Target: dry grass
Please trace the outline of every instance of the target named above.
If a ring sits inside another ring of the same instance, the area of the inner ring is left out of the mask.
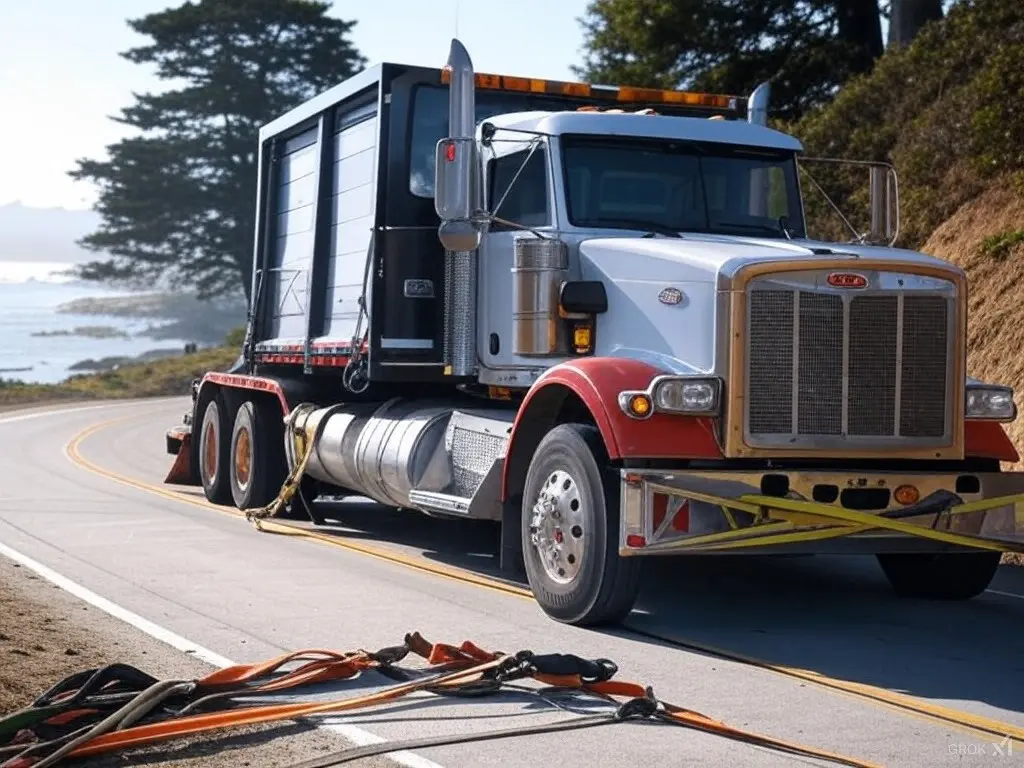
[[[923,247],[923,251],[955,263],[967,272],[969,284],[968,345],[969,374],[990,383],[1006,384],[1016,389],[1018,407],[1024,412],[1020,397],[1024,390],[1024,244],[1006,236],[1024,228],[1024,198],[1011,180],[1004,180],[963,206],[932,234]],[[1024,419],[1008,426],[1008,433],[1019,450],[1024,446]],[[993,250],[990,243],[1011,242],[1007,247]],[[1012,466],[1016,470],[1024,468],[1024,461]]]
[[[59,384],[51,385],[0,381],[0,407],[29,404],[37,404],[96,399],[118,399],[182,395],[188,394],[191,380],[211,370],[226,370],[236,361],[239,351],[234,345],[201,350],[191,355],[123,366],[115,370],[100,373],[74,376]]]
[[[1003,179],[962,207],[935,231],[922,248],[924,252],[951,261],[965,270],[968,276],[968,366],[970,375],[987,382],[1009,385],[1015,389],[1018,408],[1024,413],[1020,396],[1024,391],[1024,242],[1015,234],[1024,229],[1024,199],[1013,179]],[[1007,433],[1020,452],[1024,454],[1024,419],[1007,426]],[[1024,555],[1004,554],[1002,563],[1024,567]],[[1006,470],[1024,470],[1024,462],[1003,465]]]

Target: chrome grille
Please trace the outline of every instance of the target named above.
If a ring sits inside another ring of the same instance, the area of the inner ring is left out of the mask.
[[[946,295],[936,291],[884,290],[869,292],[823,289],[811,279],[809,289],[766,280],[759,287],[756,283],[748,296],[748,329],[749,349],[747,365],[746,432],[751,445],[812,445],[815,438],[857,439],[862,444],[896,438],[939,444],[948,437],[950,408],[948,372],[954,349],[950,332],[954,298],[948,282]]]

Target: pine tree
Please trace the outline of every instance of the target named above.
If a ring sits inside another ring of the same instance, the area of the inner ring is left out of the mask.
[[[854,74],[869,71],[883,51],[880,0],[626,0],[591,0],[583,19],[585,60],[575,72],[591,82],[657,87],[681,87],[744,95],[766,79],[772,81],[772,115],[791,119],[817,105],[827,102],[844,81]]]
[[[331,87],[361,69],[366,63],[348,38],[354,23],[327,16],[331,3],[312,0],[198,0],[127,22],[133,30],[152,39],[150,43],[120,54],[130,62],[155,66],[157,77],[173,86],[162,92],[136,95],[134,104],[113,119],[138,131],[108,148],[108,160],[80,160],[71,177],[96,183],[101,227],[81,242],[102,257],[79,268],[81,278],[136,286],[164,279],[174,288],[193,290],[202,298],[250,291],[257,182],[258,128],[318,92]]]

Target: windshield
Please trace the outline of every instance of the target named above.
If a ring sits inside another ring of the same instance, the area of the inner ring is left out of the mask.
[[[569,223],[579,227],[604,227],[680,231],[775,237],[804,237],[804,228],[794,157],[790,153],[667,140],[564,136],[561,143],[566,182]]]

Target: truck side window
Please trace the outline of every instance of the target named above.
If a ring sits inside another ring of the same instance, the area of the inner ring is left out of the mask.
[[[409,142],[409,190],[415,196],[429,198],[434,194],[435,151],[437,142],[448,134],[448,88],[420,85],[414,91],[413,110]],[[536,110],[557,110],[565,107],[564,100],[559,98],[548,99],[531,93],[511,92],[489,92],[483,91],[476,94],[476,118],[478,122],[498,114]]]
[[[543,226],[550,223],[546,151],[542,144],[535,150],[516,179],[516,175],[530,151],[520,151],[492,160],[489,167],[489,181],[488,208],[500,218],[533,227]],[[499,230],[509,228],[496,222],[490,228]],[[494,211],[494,207],[503,197],[500,210]],[[509,190],[509,185],[515,177],[515,181]]]

